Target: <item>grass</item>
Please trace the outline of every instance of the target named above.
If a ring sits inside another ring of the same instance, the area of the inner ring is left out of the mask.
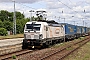
[[[52,47],[57,48],[63,46],[64,46],[70,43],[70,40],[69,42],[64,42],[53,45],[55,46]],[[72,41],[77,42],[77,41],[85,39],[85,37],[80,37],[80,38],[72,40]]]
[[[76,51],[74,52],[64,59],[65,60],[90,60],[90,42],[87,43],[82,47]],[[57,44],[52,47],[57,48],[62,46],[66,46],[65,45],[71,42],[65,42],[63,43]],[[80,37],[80,38],[73,40],[72,41],[76,42],[77,41],[85,39],[87,37]],[[67,48],[67,50],[72,50],[72,48]]]
[[[25,36],[22,34],[15,34],[17,35],[12,35],[4,36],[0,36],[0,39],[6,39],[17,38],[23,38]]]
[[[82,40],[86,37],[81,37],[77,39]]]
[[[69,47],[71,48],[66,48],[66,50],[72,50],[74,48]]]
[[[57,48],[64,45],[63,43],[59,43],[57,44],[56,44],[52,47]]]
[[[90,42],[87,43],[82,47],[81,48],[74,52],[64,59],[65,60],[90,60]]]
[[[16,59],[16,55],[13,55],[12,58],[15,59]]]
[[[72,43],[73,40],[75,42],[79,42],[77,41],[82,40],[86,38],[87,37],[80,37],[80,38],[72,40],[72,41],[66,42],[61,43],[57,44],[56,44],[52,47],[56,48],[64,46],[68,44]],[[67,48],[67,50],[72,50],[74,48]],[[82,45],[80,44],[79,44],[80,46]]]

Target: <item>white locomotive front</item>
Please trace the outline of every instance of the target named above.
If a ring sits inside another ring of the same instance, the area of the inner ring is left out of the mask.
[[[45,22],[39,22],[34,21],[30,22],[27,22],[24,29],[24,33],[23,46],[22,47],[23,49],[28,47],[32,47],[32,48],[36,47],[40,47],[46,45],[44,46],[52,44],[58,41],[60,41],[64,39],[65,35],[64,27],[62,25],[58,24],[53,24]]]

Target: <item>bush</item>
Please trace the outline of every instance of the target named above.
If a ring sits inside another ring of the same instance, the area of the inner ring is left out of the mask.
[[[0,36],[6,36],[8,34],[6,29],[4,28],[0,28]]]
[[[15,59],[16,59],[16,55],[13,55],[12,58]]]

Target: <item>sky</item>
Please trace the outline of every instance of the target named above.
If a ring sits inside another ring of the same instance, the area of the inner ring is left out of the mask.
[[[31,10],[38,11],[46,11],[46,13],[45,13],[48,21],[49,20],[55,20],[57,22],[62,23],[66,23],[78,25],[83,26],[83,25],[86,26],[90,27],[90,0],[0,0],[0,10],[6,10],[10,12],[13,12],[14,10],[14,4],[13,6],[14,2],[12,1],[15,1],[15,10],[20,12],[24,14],[26,18],[27,17],[31,17],[30,13],[31,14],[29,11]],[[35,12],[33,12],[32,15],[35,16]]]

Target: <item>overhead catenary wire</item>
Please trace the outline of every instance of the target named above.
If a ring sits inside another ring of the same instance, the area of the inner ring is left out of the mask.
[[[59,0],[57,0],[67,7],[75,12],[80,15],[82,16],[84,16],[78,13],[78,12],[74,10],[70,7],[61,1]],[[86,19],[88,19],[87,17]],[[84,11],[84,13],[85,13],[85,12]]]
[[[57,0],[67,7],[77,13],[77,14],[82,15],[80,16],[84,19],[87,19],[90,20],[88,17],[84,16],[84,14],[83,15],[79,14],[80,13],[74,10],[70,7],[61,1],[59,0]],[[83,13],[85,13],[86,15],[86,10],[84,9],[83,8]],[[82,20],[84,21],[86,20]],[[88,4],[88,3],[87,2],[87,4]],[[84,23],[85,22],[83,22],[83,23]]]
[[[26,7],[30,8],[30,10],[36,10],[38,8],[31,7],[19,2],[16,2],[16,3]],[[43,4],[37,3],[41,5]],[[20,10],[22,9],[17,9]],[[23,8],[25,7],[21,7]],[[25,9],[23,9],[23,10],[24,10]]]
[[[15,2],[18,4],[20,4],[26,7],[33,9],[36,9],[32,7],[31,7],[19,2]]]
[[[28,6],[22,3],[19,2],[15,2],[22,5],[31,9],[36,9],[36,8]],[[44,5],[38,2],[38,4],[43,5],[44,7]]]
[[[71,4],[74,3],[70,0],[69,0]],[[73,4],[75,7],[77,6]]]
[[[72,4],[71,0],[69,0],[71,2]]]
[[[59,0],[57,0],[67,7],[77,13],[78,13],[78,12],[74,10],[70,7],[64,3]]]

